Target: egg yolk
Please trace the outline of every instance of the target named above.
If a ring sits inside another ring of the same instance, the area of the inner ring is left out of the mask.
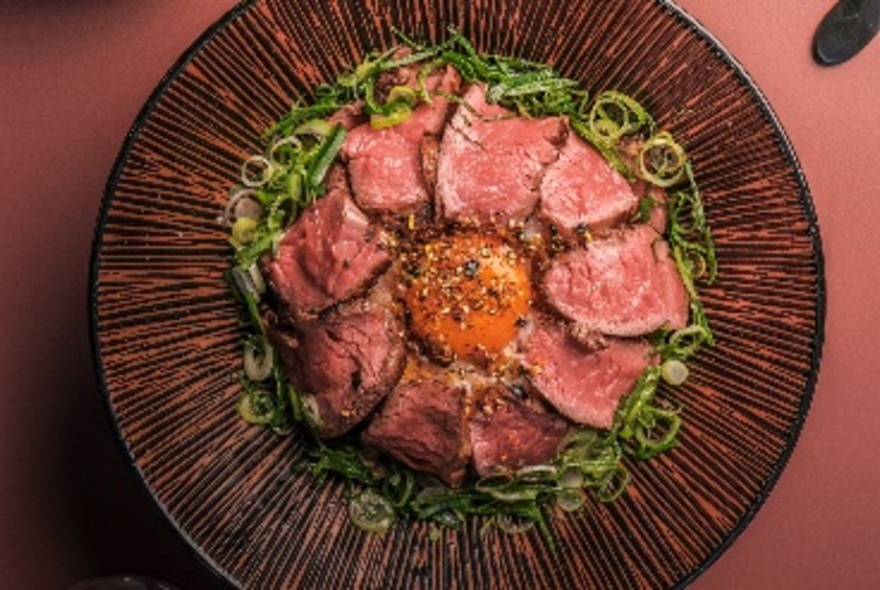
[[[416,247],[404,256],[403,265],[405,284],[404,300],[410,315],[411,327],[433,353],[449,360],[460,358],[481,362],[491,360],[513,339],[530,306],[531,290],[527,263],[517,252],[498,237],[465,233],[445,237]]]

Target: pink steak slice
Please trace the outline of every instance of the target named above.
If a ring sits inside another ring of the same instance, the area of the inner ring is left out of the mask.
[[[605,160],[603,156],[575,133],[570,133],[557,161],[548,166],[540,187],[541,196],[540,211],[543,218],[557,228],[568,232],[582,227],[588,230],[601,230],[613,226],[626,218],[636,207],[638,198],[627,180]]]
[[[431,170],[425,170],[423,164],[423,142],[436,142],[435,138],[442,130],[450,103],[443,95],[433,95],[431,102],[417,107],[408,120],[385,129],[374,129],[369,122],[359,126],[349,132],[342,147],[342,153],[348,164],[355,200],[368,213],[406,214],[416,212],[425,207],[430,201],[434,181]],[[457,91],[460,81],[458,74],[451,66],[429,77],[426,83],[427,90],[448,93]]]
[[[642,373],[652,363],[651,346],[643,341],[628,341],[608,338],[602,348],[589,349],[569,336],[563,327],[555,324],[537,327],[526,344],[525,365],[530,373],[532,382],[542,397],[562,414],[576,423],[607,429],[611,427],[619,400],[630,392]]]
[[[664,326],[674,329],[682,328],[687,324],[689,299],[676,266],[669,254],[668,245],[651,226],[641,225],[632,229],[622,230],[605,239],[593,241],[583,248],[564,253],[553,260],[542,281],[542,287],[550,305],[565,317],[578,323],[582,328],[603,334],[617,336],[636,336],[646,334]]]
[[[328,193],[309,207],[286,232],[281,241],[277,254],[267,265],[268,277],[274,290],[292,317],[301,318],[315,314],[334,304],[350,298],[365,290],[376,276],[390,263],[390,256],[385,247],[387,236],[384,230],[372,224],[349,196],[343,168],[337,167],[330,172]]]
[[[430,374],[420,373],[417,378],[401,382],[390,395],[382,408],[362,436],[365,442],[383,451],[413,469],[437,475],[448,485],[458,486],[465,476],[470,456],[470,448],[464,416],[464,389],[450,384],[439,368],[426,369]]]
[[[504,107],[487,103],[484,84],[476,83],[462,96],[467,105],[459,105],[443,136],[440,148],[437,177],[437,194],[439,209],[447,219],[469,223],[495,223],[522,222],[532,213],[538,201],[540,184],[546,167],[559,157],[559,148],[564,142],[567,132],[565,120],[560,117],[533,119],[512,116]]]

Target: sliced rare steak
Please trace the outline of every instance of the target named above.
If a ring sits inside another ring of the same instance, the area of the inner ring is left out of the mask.
[[[342,146],[342,153],[347,162],[355,199],[364,210],[371,213],[407,214],[417,212],[429,204],[435,179],[426,177],[434,172],[423,170],[423,142],[437,141],[432,138],[440,133],[446,120],[449,102],[443,94],[454,93],[459,89],[460,79],[455,69],[448,66],[442,70],[428,77],[426,81],[426,89],[430,92],[443,93],[433,95],[430,103],[418,106],[406,121],[388,128],[376,129],[369,123],[362,124],[349,132]]]
[[[556,160],[567,133],[565,119],[558,117],[535,119],[511,116],[510,112],[498,105],[487,104],[484,84],[476,83],[462,96],[467,105],[459,105],[442,138],[438,163],[437,198],[440,211],[445,218],[466,223],[499,223],[505,226],[510,222],[523,222],[534,209],[538,200],[539,188],[546,166]]]
[[[292,375],[299,370],[300,362],[298,354],[299,342],[294,326],[289,322],[285,321],[286,317],[280,317],[276,311],[269,306],[261,308],[261,315],[266,331],[266,335],[275,352],[275,357],[288,381],[293,382]]]
[[[562,414],[577,423],[606,429],[611,427],[620,398],[630,393],[643,371],[652,363],[651,346],[644,341],[627,341],[611,338],[605,339],[602,347],[590,349],[569,335],[562,326],[552,323],[546,323],[535,328],[525,346],[524,364],[528,371],[533,384],[542,397]]]
[[[546,464],[556,457],[560,444],[570,429],[568,423],[558,415],[547,412],[541,405],[533,400],[522,400],[504,388],[498,387],[478,392],[470,402],[469,431],[475,469],[480,476],[485,476],[512,471],[528,465]]]
[[[586,329],[607,335],[620,336],[634,336],[643,335],[665,326],[672,329],[682,328],[687,324],[689,299],[675,264],[669,254],[668,245],[654,229],[646,224],[634,228],[622,230],[605,239],[591,241],[586,247],[564,253],[554,259],[541,282],[548,303],[564,316],[576,322]]]
[[[389,396],[382,408],[362,436],[364,442],[377,448],[413,469],[436,475],[448,485],[457,487],[465,477],[470,456],[470,446],[464,418],[464,389],[451,384],[439,368],[426,366],[410,379],[402,380]]]
[[[349,131],[360,125],[364,124],[367,120],[367,116],[364,112],[364,102],[359,100],[345,105],[338,110],[328,118],[328,122],[332,124],[339,124]]]
[[[582,230],[592,232],[604,230],[622,221],[632,213],[638,203],[638,198],[627,180],[607,162],[603,156],[575,133],[570,133],[557,161],[549,165],[543,177],[540,188],[540,212],[542,217],[556,228],[566,233]]]
[[[342,305],[320,318],[298,323],[296,331],[296,349],[290,352],[279,351],[288,380],[304,392],[304,413],[314,433],[321,438],[330,438],[345,434],[367,417],[396,385],[400,378],[405,364],[406,354],[401,327],[395,315],[388,307],[374,304],[371,300],[360,300]],[[275,337],[276,344],[282,341]]]
[[[420,145],[420,159],[422,172],[429,194],[436,195],[437,169],[437,165],[439,157],[440,143],[439,139],[434,136],[425,136]]]
[[[373,225],[351,199],[348,192],[344,169],[338,166],[332,169],[327,181],[328,193],[308,208],[286,232],[282,239],[276,256],[266,264],[271,286],[292,318],[301,319],[312,316],[334,304],[348,299],[365,290],[376,276],[389,264],[391,259],[386,247],[387,236],[383,230]]]

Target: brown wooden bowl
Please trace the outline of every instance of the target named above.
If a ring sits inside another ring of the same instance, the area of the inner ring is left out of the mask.
[[[96,369],[121,439],[155,502],[209,565],[232,583],[249,588],[602,588],[671,587],[687,584],[717,558],[749,522],[774,485],[796,442],[814,389],[822,343],[825,298],[821,247],[812,202],[794,153],[770,107],[742,68],[704,29],[670,3],[659,0],[570,0],[548,3],[523,0],[336,0],[266,0],[242,3],[204,34],[169,72],[138,117],[110,177],[97,226],[91,272],[91,311]],[[369,51],[394,44],[393,27],[430,41],[442,40],[453,24],[482,50],[549,63],[594,91],[613,88],[635,95],[682,142],[691,155],[717,245],[720,278],[702,294],[718,343],[695,356],[689,381],[672,394],[683,405],[682,446],[650,462],[630,466],[634,477],[629,493],[609,506],[591,500],[583,511],[550,519],[558,547],[555,554],[537,531],[513,537],[498,531],[482,532],[478,518],[433,540],[429,524],[402,522],[384,536],[366,534],[348,523],[344,485],[334,481],[321,485],[295,468],[304,447],[302,434],[282,438],[239,420],[235,408],[241,337],[236,308],[221,277],[230,257],[225,230],[215,222],[243,158],[260,149],[260,133],[318,84],[330,80]]]

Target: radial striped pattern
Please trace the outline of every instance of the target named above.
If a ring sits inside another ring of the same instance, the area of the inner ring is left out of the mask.
[[[244,588],[667,588],[691,581],[741,531],[771,488],[792,449],[811,396],[820,353],[824,303],[820,244],[809,196],[793,154],[768,107],[742,71],[704,32],[676,9],[658,0],[575,0],[546,3],[523,0],[335,0],[268,0],[240,6],[200,40],[165,80],[142,113],[110,179],[97,233],[92,270],[92,309],[97,368],[122,440],[151,493],[186,538],[225,577]],[[692,156],[718,246],[720,277],[703,297],[719,343],[698,356],[686,386],[662,393],[683,406],[686,420],[680,448],[649,463],[631,466],[635,478],[630,493],[612,506],[590,503],[581,514],[558,514],[550,525],[558,544],[555,554],[537,532],[514,537],[482,530],[479,520],[430,541],[428,525],[403,523],[385,536],[369,536],[347,524],[345,490],[337,483],[319,484],[295,468],[303,450],[299,435],[281,439],[238,421],[234,407],[239,390],[235,377],[242,334],[236,309],[220,277],[228,262],[227,234],[215,223],[243,157],[259,148],[259,133],[311,90],[369,52],[393,44],[392,27],[431,41],[441,41],[449,26],[459,27],[481,49],[550,63],[595,91],[613,87],[636,95],[685,145]]]

